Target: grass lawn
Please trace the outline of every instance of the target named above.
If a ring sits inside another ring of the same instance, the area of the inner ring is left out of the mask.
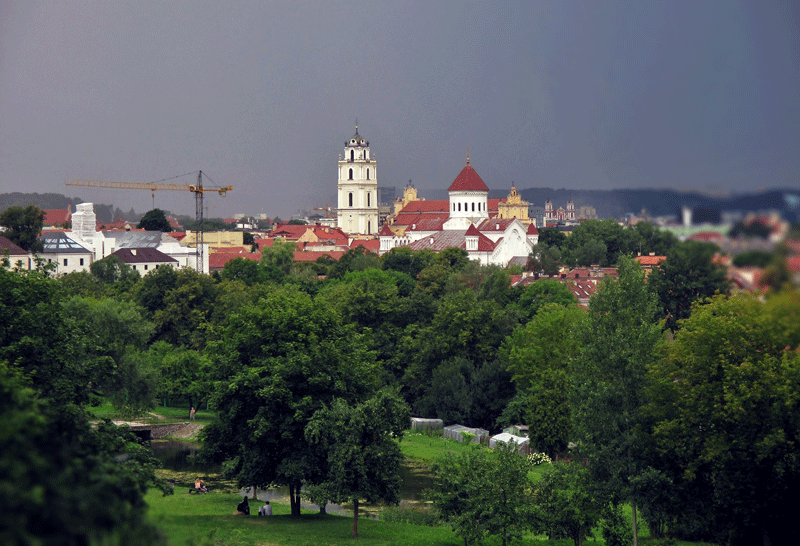
[[[363,518],[359,519],[359,539],[352,540],[352,518],[332,515],[321,516],[316,513],[305,513],[299,518],[291,518],[289,505],[272,503],[274,516],[270,517],[232,515],[241,498],[237,495],[211,492],[205,495],[191,495],[177,490],[175,495],[164,497],[158,491],[152,491],[145,497],[150,507],[149,518],[169,537],[170,545],[237,546],[306,545],[311,546],[324,545],[357,544],[365,546],[403,546],[413,544],[437,546],[461,546],[461,542],[448,527],[427,527],[408,524],[382,522]],[[257,513],[257,505],[251,501],[251,513]]]
[[[102,404],[97,406],[88,407],[89,412],[99,419],[105,419],[134,421],[146,423],[188,422],[189,418],[189,408],[157,406],[151,412],[141,415],[133,417],[120,414],[109,401]],[[196,422],[204,423],[208,423],[216,419],[215,413],[209,410],[198,409],[196,413],[195,418]]]

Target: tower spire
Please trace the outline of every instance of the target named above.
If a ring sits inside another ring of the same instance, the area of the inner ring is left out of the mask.
[[[468,166],[470,163],[470,158],[469,147],[467,147],[467,155],[466,160]]]

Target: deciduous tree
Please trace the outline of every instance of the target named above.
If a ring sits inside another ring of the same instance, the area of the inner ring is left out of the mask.
[[[306,439],[314,445],[321,447],[327,454],[327,472],[318,488],[325,500],[341,503],[353,502],[353,539],[358,537],[359,500],[363,499],[371,503],[384,502],[394,504],[398,503],[401,482],[400,465],[403,457],[398,442],[410,425],[410,409],[397,393],[385,389],[378,392],[376,396],[360,404],[351,405],[341,399],[336,400],[329,406],[316,411],[305,430]]]
[[[374,354],[368,348],[367,340],[353,325],[344,325],[334,310],[293,287],[275,289],[231,316],[228,323],[220,330],[218,339],[208,346],[217,380],[212,405],[218,410],[219,420],[206,428],[205,457],[225,464],[224,471],[242,486],[287,485],[290,490],[292,515],[300,515],[300,489],[303,483],[320,483],[325,475],[325,455],[305,441],[304,430],[315,411],[339,398],[351,403],[361,402],[374,392],[378,375]]]
[[[624,500],[635,501],[631,483],[643,470],[641,449],[644,442],[642,438],[642,407],[645,403],[646,369],[657,359],[661,336],[661,326],[657,320],[657,300],[645,283],[644,271],[632,259],[622,258],[618,270],[618,279],[606,278],[590,301],[588,316],[577,336],[581,348],[572,365],[573,386],[571,403],[574,428],[580,455],[587,457],[593,478],[606,486],[614,504]],[[636,506],[633,502],[634,538],[636,543]]]
[[[6,228],[2,235],[25,250],[33,252],[40,252],[43,248],[43,244],[38,239],[42,229],[45,215],[44,211],[33,205],[29,205],[25,207],[13,206],[9,207],[0,213],[0,225]]]

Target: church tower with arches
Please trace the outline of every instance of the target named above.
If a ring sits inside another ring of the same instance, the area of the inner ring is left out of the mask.
[[[360,135],[356,124],[355,134],[345,142],[344,154],[339,156],[338,167],[338,227],[348,234],[377,234],[379,230],[378,222],[377,169],[375,158],[371,153],[368,141]]]

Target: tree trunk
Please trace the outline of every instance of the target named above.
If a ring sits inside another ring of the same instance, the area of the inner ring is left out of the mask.
[[[632,501],[632,512],[633,534],[633,545],[638,546],[638,533],[637,518],[637,514],[636,503]]]
[[[294,517],[300,517],[300,497],[299,492],[300,486],[291,484],[289,486],[289,491],[291,511],[291,515]]]
[[[353,533],[352,538],[355,539],[357,538],[358,510],[358,499],[354,499],[354,510],[353,529]]]
[[[324,515],[324,514],[328,513],[326,511],[326,503],[320,503],[319,506],[319,513]]]

